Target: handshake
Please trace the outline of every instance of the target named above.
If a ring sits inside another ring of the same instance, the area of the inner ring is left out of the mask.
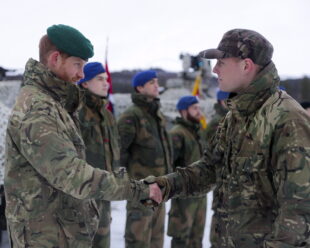
[[[161,188],[163,188],[165,184],[163,179],[159,177],[150,176],[142,180],[147,184],[149,185],[149,199],[142,201],[142,203],[146,206],[155,207],[153,206],[158,206],[163,200],[163,194]]]

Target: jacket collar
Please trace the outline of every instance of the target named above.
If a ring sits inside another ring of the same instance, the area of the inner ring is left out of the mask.
[[[70,114],[76,111],[80,104],[82,99],[81,93],[77,85],[60,79],[52,72],[45,66],[41,63],[31,58],[26,64],[24,76],[24,86],[29,85],[35,86],[49,95],[55,100],[59,102]]]
[[[152,113],[157,113],[160,107],[160,102],[159,98],[151,98],[145,95],[138,93],[133,93],[132,95],[132,99],[133,103],[140,107],[145,108],[147,112],[148,111]]]
[[[183,119],[185,118],[177,117],[175,120],[175,124],[178,124],[183,126],[188,129],[192,132],[197,133],[200,129],[200,123],[196,123]]]
[[[93,93],[86,89],[79,89],[83,92],[84,96],[84,101],[87,106],[92,109],[94,109],[99,112],[101,112],[105,107],[108,103],[107,99],[103,97],[93,94]]]
[[[227,106],[234,114],[242,116],[247,116],[257,111],[272,94],[277,90],[280,80],[277,71],[273,62],[271,62],[260,72],[259,72],[255,78],[245,90],[239,93],[235,94],[231,94],[229,99],[227,101]]]

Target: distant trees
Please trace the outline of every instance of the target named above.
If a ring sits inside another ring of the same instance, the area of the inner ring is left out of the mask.
[[[306,101],[310,101],[310,78],[309,78],[305,76],[306,77],[304,77],[300,79],[290,79],[282,81],[281,80],[281,85],[285,87],[285,88],[288,93],[289,94],[299,102]]]
[[[2,67],[0,67],[0,81],[2,81],[6,75],[6,73],[8,70]]]

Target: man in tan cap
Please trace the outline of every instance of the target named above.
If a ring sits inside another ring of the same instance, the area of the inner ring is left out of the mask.
[[[310,118],[298,103],[284,91],[280,90],[278,86],[280,81],[277,71],[272,59],[273,47],[267,39],[255,31],[243,29],[234,29],[225,33],[217,49],[209,49],[200,53],[201,57],[211,59],[218,59],[213,71],[218,75],[219,86],[222,91],[231,92],[227,100],[228,112],[226,116],[220,123],[213,140],[209,143],[202,159],[185,168],[178,168],[176,173],[156,178],[149,178],[149,182],[157,182],[162,188],[163,195],[165,200],[179,194],[192,195],[202,192],[211,185],[215,185],[213,206],[216,225],[212,234],[212,247],[250,248],[310,247],[309,231],[310,221],[310,192],[309,188],[310,176]]]
[[[120,170],[114,174],[107,171],[92,167],[85,159],[85,146],[78,126],[77,111],[81,98],[81,94],[78,88],[74,83],[84,77],[83,68],[87,59],[93,56],[93,45],[77,29],[64,25],[55,25],[47,29],[47,35],[43,36],[40,42],[40,63],[32,58],[27,62],[24,77],[24,84],[18,97],[8,124],[6,143],[6,159],[4,184],[7,203],[6,214],[11,244],[14,248],[30,247],[41,248],[45,247],[80,248],[91,247],[93,239],[98,227],[99,215],[95,199],[112,200],[144,200],[151,198],[157,201],[161,201],[161,195],[156,183],[149,186],[142,181],[131,181],[124,170]]]

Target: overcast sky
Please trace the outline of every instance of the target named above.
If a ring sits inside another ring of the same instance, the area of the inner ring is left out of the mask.
[[[309,50],[310,44],[310,0],[304,0],[205,0],[86,0],[54,0],[50,1],[38,0],[0,0],[0,25],[1,29],[0,40],[0,66],[7,68],[23,68],[29,57],[38,59],[38,43],[41,36],[45,34],[48,27],[54,24],[68,24],[78,29],[93,43],[95,50],[95,55],[90,61],[104,61],[107,36],[109,39],[109,51],[108,56],[109,66],[111,71],[127,69],[144,69],[152,67],[160,67],[167,70],[180,71],[182,67],[179,58],[180,53],[187,52],[196,55],[199,51],[209,48],[216,48],[225,31],[235,28],[244,28],[256,30],[265,36],[274,46],[274,61],[282,78],[292,78],[310,76]]]

